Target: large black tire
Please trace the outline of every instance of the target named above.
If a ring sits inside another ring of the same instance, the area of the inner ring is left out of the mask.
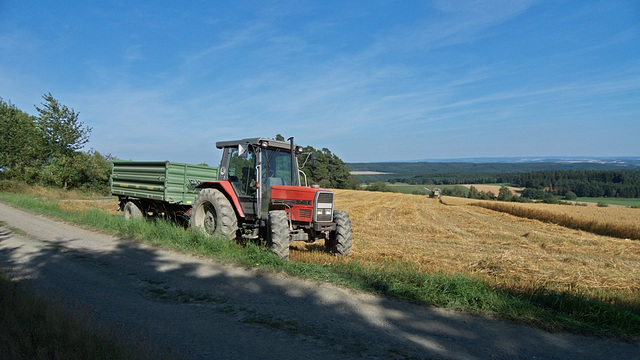
[[[219,190],[209,188],[201,190],[198,196],[196,197],[192,206],[190,222],[191,228],[204,230],[208,234],[214,237],[219,237],[235,241],[238,228],[237,218],[233,208],[227,198]]]
[[[338,256],[347,256],[350,252],[352,244],[352,235],[351,222],[347,212],[339,210],[334,210],[334,220],[336,223],[336,230],[329,233],[329,238],[325,240],[325,244],[326,250]]]
[[[268,218],[268,245],[271,251],[284,260],[289,260],[289,247],[291,242],[290,239],[289,229],[287,216],[285,210],[276,210],[272,211],[269,211]]]
[[[133,202],[132,201],[128,201],[125,205],[123,209],[123,213],[124,217],[126,220],[137,219],[141,219],[143,218],[143,214],[139,207]]]

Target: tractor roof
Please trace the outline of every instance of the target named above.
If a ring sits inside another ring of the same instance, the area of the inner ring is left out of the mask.
[[[266,138],[245,138],[247,139],[227,141],[216,142],[216,147],[220,149],[230,147],[236,147],[239,145],[247,145],[264,146],[261,144],[267,144],[267,147],[273,147],[288,150],[290,150],[291,146],[290,143]]]

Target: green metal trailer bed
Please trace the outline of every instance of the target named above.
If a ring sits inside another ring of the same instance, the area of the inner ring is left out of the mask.
[[[190,206],[198,193],[193,189],[203,181],[214,181],[218,179],[218,168],[200,165],[195,165],[165,161],[132,161],[114,160],[110,180],[111,194],[119,197],[120,201],[131,200],[143,205],[152,201],[175,205]]]

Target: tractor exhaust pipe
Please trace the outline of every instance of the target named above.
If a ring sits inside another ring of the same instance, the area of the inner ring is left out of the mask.
[[[290,141],[290,147],[291,155],[290,153],[291,159],[291,184],[292,186],[296,185],[296,184],[295,180],[297,175],[296,162],[296,154],[295,150],[294,137],[290,137],[288,140]]]

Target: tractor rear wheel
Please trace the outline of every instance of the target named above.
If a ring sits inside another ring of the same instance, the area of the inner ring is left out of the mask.
[[[351,222],[347,212],[339,210],[334,210],[334,220],[336,223],[336,230],[329,233],[329,238],[325,240],[325,244],[326,250],[338,256],[347,256],[350,252],[352,244],[352,235]]]
[[[125,205],[123,209],[123,214],[125,219],[128,220],[135,219],[139,219],[143,218],[143,214],[139,207],[134,202],[130,201],[128,201]]]
[[[284,260],[289,260],[289,249],[290,241],[288,221],[286,213],[284,210],[275,210],[273,211],[269,211],[268,218],[268,245],[271,251]]]
[[[235,241],[238,228],[237,219],[233,208],[227,198],[217,189],[208,188],[201,190],[198,196],[196,197],[192,206],[190,224],[191,228],[202,229],[208,234],[214,237],[220,237]]]

